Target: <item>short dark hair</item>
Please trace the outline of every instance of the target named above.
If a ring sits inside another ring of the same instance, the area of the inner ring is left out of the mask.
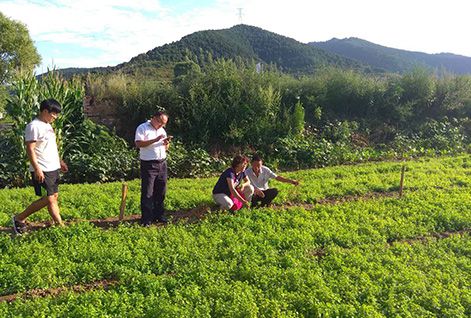
[[[252,157],[251,162],[252,162],[258,161],[256,162],[261,161],[263,160],[261,156],[258,154],[254,154]]]
[[[162,111],[156,111],[152,116],[152,117],[156,117],[160,118],[162,115],[168,117],[168,114],[166,112]]]
[[[233,169],[237,166],[242,163],[247,163],[249,161],[247,157],[243,155],[236,155],[233,159],[231,165],[231,166]]]
[[[61,106],[59,102],[57,100],[53,99],[45,99],[47,100],[43,100],[40,104],[40,111],[47,110],[50,114],[51,112],[56,113],[60,113],[61,111]]]

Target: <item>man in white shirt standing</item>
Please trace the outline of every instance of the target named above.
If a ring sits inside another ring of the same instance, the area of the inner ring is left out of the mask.
[[[22,234],[26,229],[25,219],[32,214],[47,206],[49,212],[55,224],[59,225],[63,225],[58,204],[58,198],[59,170],[65,172],[69,169],[66,164],[59,157],[55,134],[51,124],[57,117],[61,111],[61,107],[60,103],[53,99],[48,99],[41,102],[39,116],[26,126],[25,133],[25,138],[26,150],[30,163],[30,169],[32,176],[32,180],[36,195],[42,197],[32,203],[21,213],[12,217],[13,228],[16,234]]]
[[[166,153],[172,136],[168,136],[164,128],[168,121],[168,115],[160,111],[154,114],[150,120],[138,126],[135,135],[135,144],[140,150],[141,189],[141,225],[148,226],[155,222],[167,223],[168,222],[164,215],[164,201],[166,193],[167,183],[167,170]]]
[[[292,184],[296,186],[300,184],[298,181],[289,179],[281,176],[278,176],[267,167],[263,165],[263,160],[259,155],[255,154],[252,158],[251,163],[251,167],[245,170],[245,174],[249,179],[251,184],[256,189],[252,198],[252,207],[257,207],[259,203],[261,207],[269,206],[273,200],[278,194],[278,190],[275,188],[269,188],[268,183],[269,179],[274,179],[278,181]]]

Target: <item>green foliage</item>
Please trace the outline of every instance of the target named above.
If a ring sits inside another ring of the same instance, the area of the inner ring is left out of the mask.
[[[438,78],[426,70],[417,68],[404,75],[389,75],[381,77],[327,67],[308,77],[294,78],[269,68],[258,74],[254,62],[247,63],[239,59],[231,60],[215,60],[186,51],[185,60],[174,67],[178,76],[170,84],[133,76],[113,75],[95,79],[88,86],[94,98],[115,102],[122,117],[119,134],[132,143],[136,127],[150,116],[159,107],[165,108],[170,115],[168,131],[179,138],[185,151],[174,156],[184,158],[192,148],[201,160],[194,168],[183,160],[173,164],[172,175],[187,176],[201,173],[205,175],[214,172],[203,169],[215,169],[208,154],[228,156],[236,152],[262,152],[267,160],[278,163],[281,167],[313,167],[384,158],[467,151],[471,129],[470,112],[471,83],[468,76]],[[433,133],[429,123],[442,122],[445,117],[451,125],[447,132],[432,138]],[[197,65],[196,60],[205,61],[203,68]]]
[[[412,316],[468,317],[471,313],[471,294],[469,289],[471,240],[466,230],[462,235],[457,232],[471,227],[470,169],[470,155],[407,162],[406,190],[404,198],[388,197],[321,205],[241,210],[236,214],[214,213],[197,223],[180,223],[167,226],[146,228],[124,224],[113,229],[104,230],[87,223],[74,224],[63,228],[50,228],[12,239],[8,234],[0,234],[0,296],[35,289],[78,285],[109,278],[117,279],[117,285],[85,292],[70,291],[51,297],[26,298],[9,303],[0,302],[0,315],[7,317],[27,316],[78,317],[88,316],[169,317],[220,317],[315,317],[319,316],[362,317]],[[291,176],[302,180],[301,189],[291,192],[285,186],[280,193],[278,204],[303,197],[301,202],[329,197],[396,189],[402,163],[387,162],[293,172]],[[120,197],[120,182],[115,184],[65,185],[60,204],[69,206],[68,212],[91,218],[101,213],[117,213]],[[169,187],[173,208],[186,208],[209,201],[211,187],[216,179],[201,179],[171,180]],[[1,202],[21,204],[28,198],[24,189],[0,190]],[[138,211],[138,181],[129,184],[132,208]],[[445,232],[441,239],[435,232]]]
[[[420,118],[425,117],[429,113],[432,100],[434,96],[435,82],[434,78],[428,74],[428,72],[423,69],[414,69],[413,71],[404,75],[401,80],[402,93],[401,96],[401,104],[408,108],[413,116]],[[405,120],[410,119],[406,117]]]
[[[83,104],[84,90],[81,83],[77,80],[65,81],[52,71],[39,82],[31,73],[22,75],[12,84],[12,93],[8,99],[7,113],[13,122],[13,129],[3,137],[1,141],[6,149],[10,149],[8,156],[0,156],[0,163],[8,172],[0,174],[0,182],[1,186],[12,185],[24,185],[29,181],[28,162],[24,144],[24,131],[26,126],[39,111],[39,102],[48,98],[55,98],[62,106],[62,112],[53,124],[57,138],[59,153],[72,169],[69,176],[65,175],[65,180],[72,182],[86,182],[119,180],[125,178],[131,178],[136,175],[136,153],[128,149],[126,143],[114,134],[107,133],[106,128],[85,120],[83,112]]]
[[[246,25],[237,25],[229,29],[200,31],[183,37],[180,41],[158,47],[146,53],[138,55],[126,63],[119,65],[118,70],[125,73],[132,73],[139,69],[152,68],[156,69],[177,63],[177,76],[179,73],[178,68],[183,66],[182,62],[191,61],[203,68],[217,59],[228,59],[244,61],[255,61],[263,63],[264,67],[273,65],[287,73],[294,74],[310,74],[324,66],[333,66],[356,69],[366,69],[367,67],[354,60],[344,58],[296,41],[292,39],[255,27]]]
[[[85,120],[81,123],[80,130],[69,140],[69,148],[66,158],[69,163],[69,172],[64,175],[64,181],[73,183],[96,182],[102,182],[131,179],[138,176],[138,155],[136,151],[128,148],[126,142],[122,139],[109,132],[105,127],[98,125],[89,120]]]
[[[275,135],[288,134],[290,124],[278,120],[281,115],[280,92],[273,87],[274,82],[271,74],[257,74],[254,65],[238,67],[235,62],[219,60],[206,66],[203,73],[199,73],[188,76],[177,86],[180,97],[179,101],[169,109],[170,115],[175,120],[172,124],[186,142],[207,147],[219,148],[223,145],[241,146],[249,144],[256,146],[268,141]]]
[[[231,159],[228,158],[212,158],[208,152],[201,148],[186,149],[181,141],[173,140],[168,153],[168,167],[170,175],[181,178],[192,177],[200,178],[209,176],[221,171],[227,166]]]
[[[0,85],[0,122],[3,117],[4,117],[5,111],[6,102],[8,95],[7,87],[2,85]]]
[[[302,133],[304,129],[305,120],[305,114],[304,109],[300,101],[299,101],[295,104],[293,112],[293,124],[292,122],[293,131],[294,135],[298,135]]]
[[[23,23],[10,19],[0,12],[0,85],[1,86],[10,80],[15,73],[20,70],[27,71],[32,71],[35,66],[39,64],[41,59],[31,39],[28,31],[26,27]]]
[[[466,145],[469,144],[468,138],[464,132],[462,127],[463,123],[455,119],[451,121],[446,118],[439,121],[435,120],[430,120],[421,125],[417,132],[410,132],[407,134],[397,134],[391,146],[399,153],[406,153],[413,156],[437,154],[449,154],[458,153],[461,151],[466,151]]]
[[[371,160],[377,160],[382,157],[386,157],[389,155],[383,151],[383,153],[367,147],[361,148],[356,148],[345,142],[333,142],[327,139],[307,133],[294,138],[291,137],[281,138],[277,141],[273,157],[277,164],[281,167],[295,169],[313,167],[322,167],[344,163],[361,162]]]
[[[112,74],[105,76],[93,76],[89,75],[86,80],[87,93],[94,99],[96,103],[109,103],[117,108],[117,112],[121,123],[118,128],[118,134],[133,145],[135,130],[139,124],[147,120],[158,110],[167,110],[175,104],[177,99],[175,90],[167,83],[163,83],[153,80],[144,80],[122,74]],[[170,118],[169,128],[174,118]]]
[[[15,141],[16,137],[11,130],[10,132],[5,132],[0,135],[0,149],[3,149],[0,153],[0,188],[8,186],[23,186],[25,181],[29,176],[27,169],[28,167],[25,160],[26,154],[21,152],[20,149]]]
[[[196,73],[200,71],[200,67],[195,62],[191,61],[188,61],[184,62],[179,62],[175,64],[174,69],[174,78],[177,79],[182,77],[180,76],[185,76],[190,74],[196,72]]]
[[[13,122],[12,131],[7,134],[3,140],[5,147],[10,149],[9,155],[2,158],[2,163],[7,170],[12,173],[4,176],[6,178],[2,181],[2,185],[8,184],[14,180],[13,185],[22,185],[27,180],[29,175],[28,166],[28,159],[24,143],[24,132],[27,125],[39,111],[39,105],[40,101],[38,96],[39,84],[32,73],[24,73],[12,84],[12,90],[17,94],[10,95],[7,100],[6,112]]]

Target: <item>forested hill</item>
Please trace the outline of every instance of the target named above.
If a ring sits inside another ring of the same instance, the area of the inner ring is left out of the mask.
[[[173,64],[182,61],[188,58],[202,65],[209,58],[215,59],[222,58],[249,60],[266,64],[274,64],[281,71],[293,74],[308,74],[323,66],[336,66],[341,68],[363,70],[369,68],[358,62],[297,41],[293,39],[252,26],[244,25],[238,25],[228,29],[200,31],[190,34],[175,42],[158,47],[134,57],[130,61],[118,65],[114,67],[85,69],[72,68],[61,70],[64,75],[79,74],[89,71],[102,73],[111,72],[119,70],[128,73],[155,74],[166,76]]]
[[[371,66],[375,70],[382,70],[388,72],[403,73],[417,66],[429,68],[436,70],[450,72],[456,74],[471,74],[471,57],[462,56],[449,53],[429,54],[409,51],[386,47],[357,38],[337,39],[335,38],[325,42],[313,42],[309,43],[311,46],[352,59]]]
[[[357,38],[335,39],[324,42],[312,42],[308,44],[304,44],[293,39],[252,26],[244,25],[238,25],[228,29],[199,31],[183,37],[181,40],[152,49],[114,67],[78,68],[71,68],[59,70],[67,77],[75,74],[94,73],[108,73],[118,71],[126,73],[148,75],[159,78],[171,78],[173,74],[173,67],[176,63],[189,59],[201,65],[205,64],[210,59],[225,58],[247,60],[275,65],[281,71],[292,74],[308,74],[323,66],[334,66],[339,68],[360,70],[376,73],[392,72],[397,73],[404,73],[418,66],[459,74],[471,74],[471,58],[448,53],[430,54],[409,51],[386,47]]]
[[[267,31],[257,27],[245,25],[238,25],[228,29],[200,31],[184,37],[179,41],[161,46],[133,58],[127,63],[123,63],[117,67],[126,69],[152,65],[159,66],[166,63],[181,61],[188,57],[201,65],[209,54],[213,59],[224,58],[251,60],[268,64],[274,64],[281,70],[288,73],[310,73],[322,66],[336,66],[344,68],[364,69],[365,67],[359,63],[302,43],[290,38]]]

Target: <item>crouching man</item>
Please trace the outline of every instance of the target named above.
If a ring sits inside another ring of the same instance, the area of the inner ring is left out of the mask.
[[[259,205],[263,207],[269,206],[273,200],[278,194],[278,190],[275,188],[269,188],[268,182],[270,179],[274,179],[278,181],[292,184],[296,186],[300,184],[298,181],[290,179],[277,175],[273,172],[267,167],[263,165],[263,159],[258,155],[253,155],[251,162],[251,167],[245,170],[245,175],[249,178],[250,182],[254,187],[254,194],[251,201],[252,207],[256,207]]]

